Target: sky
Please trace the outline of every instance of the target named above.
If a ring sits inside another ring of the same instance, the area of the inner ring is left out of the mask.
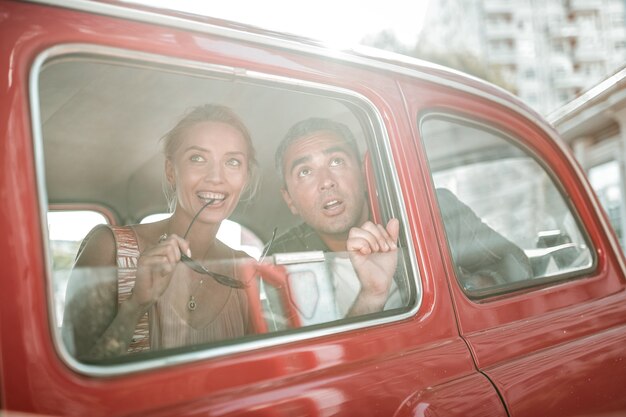
[[[360,43],[365,36],[376,34],[387,29],[393,30],[398,40],[409,46],[415,44],[422,26],[424,17],[430,0],[319,0],[307,3],[290,0],[273,0],[255,1],[233,0],[212,1],[192,0],[126,0],[158,7],[171,8],[254,25],[273,30],[301,35],[323,41],[338,48]]]

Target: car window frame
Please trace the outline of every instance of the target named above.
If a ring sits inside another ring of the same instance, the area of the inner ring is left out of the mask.
[[[466,298],[475,303],[482,303],[494,301],[519,294],[584,278],[597,271],[598,265],[597,245],[595,245],[577,210],[568,196],[563,185],[556,174],[542,156],[525,141],[514,134],[484,119],[478,119],[474,116],[464,114],[459,111],[454,111],[438,109],[430,109],[417,115],[417,126],[420,136],[420,143],[425,155],[429,154],[424,140],[422,124],[431,118],[484,131],[502,140],[523,152],[536,163],[545,173],[562,199],[566,207],[569,211],[581,235],[588,247],[591,258],[591,263],[588,267],[549,276],[508,283],[480,289],[467,290],[460,284],[458,268],[452,257],[452,253],[447,236],[443,236],[448,256],[454,268],[454,281]],[[434,191],[436,187],[429,160],[426,158],[429,175],[429,181]],[[437,216],[442,225],[442,229],[445,233],[439,202],[436,198],[435,203],[438,211]]]
[[[110,377],[219,357],[245,353],[249,351],[358,330],[362,330],[389,323],[401,321],[414,316],[420,309],[423,297],[423,288],[414,246],[409,230],[408,216],[397,172],[393,169],[395,162],[383,116],[373,103],[365,96],[355,91],[333,85],[296,78],[292,78],[219,64],[201,62],[109,46],[82,43],[78,44],[67,43],[54,45],[40,52],[30,66],[29,83],[29,102],[38,194],[40,205],[42,237],[45,243],[46,283],[48,290],[48,301],[52,300],[52,266],[49,249],[45,215],[48,208],[48,200],[45,175],[45,160],[39,98],[39,74],[44,66],[56,59],[67,57],[84,56],[101,59],[105,62],[122,62],[137,63],[156,70],[177,70],[189,74],[201,74],[222,77],[238,77],[260,85],[277,86],[302,93],[314,92],[325,97],[345,101],[363,126],[367,148],[370,152],[378,189],[378,203],[384,218],[397,217],[401,223],[401,240],[406,252],[406,266],[413,289],[410,305],[401,311],[382,312],[373,317],[366,316],[342,320],[342,324],[335,324],[321,328],[315,326],[299,329],[288,334],[268,335],[250,340],[236,341],[228,345],[217,344],[170,354],[128,362],[124,360],[104,366],[85,363],[75,359],[66,348],[59,332],[52,331],[53,344],[61,360],[75,372],[96,377]],[[49,307],[50,317],[55,317],[53,313]]]

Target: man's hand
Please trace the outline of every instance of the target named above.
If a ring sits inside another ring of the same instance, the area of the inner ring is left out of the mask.
[[[386,302],[397,265],[397,242],[399,234],[399,220],[391,219],[385,228],[379,224],[375,224],[369,221],[365,223],[360,227],[355,227],[350,230],[347,242],[347,248],[352,263],[361,285],[361,289],[347,316],[355,316],[375,312],[382,311]]]

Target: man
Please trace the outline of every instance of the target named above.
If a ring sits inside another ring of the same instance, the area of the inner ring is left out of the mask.
[[[345,282],[358,283],[354,294],[341,302],[345,316],[354,316],[403,306],[393,277],[397,266],[399,225],[397,219],[391,219],[385,226],[371,222],[358,148],[353,135],[346,125],[326,119],[312,118],[297,123],[289,130],[276,152],[276,168],[283,182],[282,196],[293,214],[301,217],[304,223],[289,230],[269,246],[268,253],[293,252],[320,250],[326,252],[348,252],[353,269],[351,274],[342,274]],[[448,239],[461,283],[466,289],[472,290],[530,278],[532,274],[530,263],[522,250],[489,227],[447,189],[437,189],[437,195]],[[341,298],[341,292],[336,286],[335,297]]]
[[[304,222],[276,239],[269,248],[268,253],[291,252],[320,250],[326,252],[348,252],[353,272],[343,274],[345,287],[357,288],[351,296],[345,297],[335,283],[339,311],[348,317],[380,311],[384,308],[400,307],[401,303],[393,278],[397,262],[397,245],[399,226],[397,219],[391,219],[385,227],[369,222],[369,211],[358,149],[353,134],[345,125],[327,119],[311,118],[296,124],[289,130],[276,152],[276,168],[283,182],[282,195],[292,213],[302,218]],[[390,293],[395,293],[396,297],[390,298]]]

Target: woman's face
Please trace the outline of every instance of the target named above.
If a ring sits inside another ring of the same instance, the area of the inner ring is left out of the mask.
[[[166,161],[166,174],[168,182],[175,186],[177,198],[177,211],[182,210],[189,216],[195,215],[211,198],[215,201],[203,210],[197,220],[209,223],[218,223],[227,218],[233,211],[248,180],[248,170],[249,150],[245,139],[240,131],[226,123],[210,121],[197,124],[186,131],[180,139],[180,144],[171,158]]]

